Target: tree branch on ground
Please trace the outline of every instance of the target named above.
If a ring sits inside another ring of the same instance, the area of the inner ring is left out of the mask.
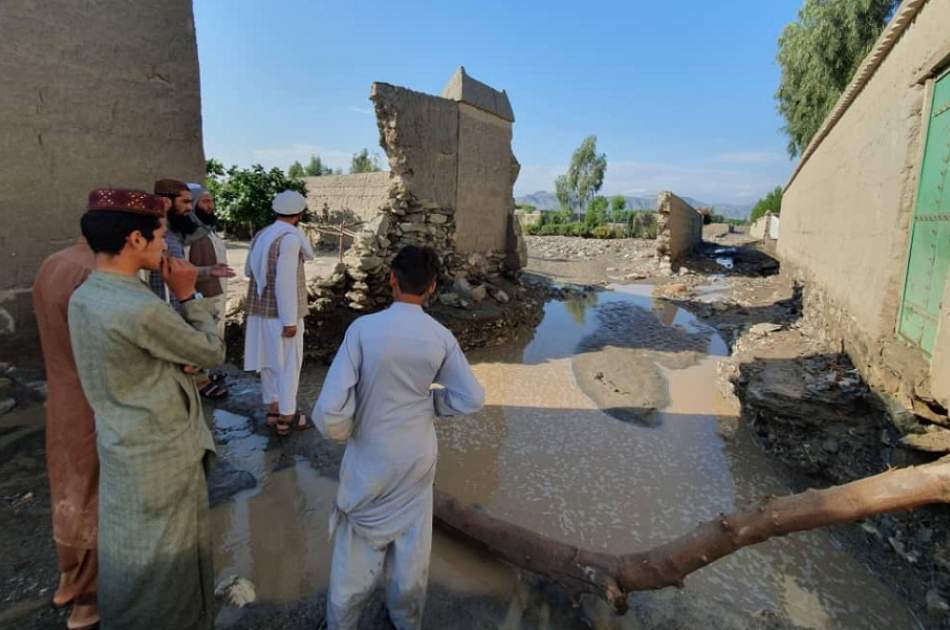
[[[558,584],[575,598],[583,594],[599,595],[618,612],[625,612],[628,593],[681,585],[689,574],[740,549],[775,537],[864,519],[882,513],[907,510],[935,503],[950,503],[950,456],[929,464],[893,470],[845,484],[767,500],[757,507],[716,518],[667,543],[645,551],[619,555],[588,551],[552,539],[490,515],[474,506],[465,506],[437,489],[435,497],[435,520],[443,526],[473,539],[504,560]]]

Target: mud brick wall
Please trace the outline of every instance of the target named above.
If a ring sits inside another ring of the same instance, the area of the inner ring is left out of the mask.
[[[5,226],[0,231],[0,351],[3,359],[13,347],[35,347],[35,328],[31,305],[31,287],[38,265],[49,254],[74,242],[79,235],[79,222],[90,188],[120,186],[150,189],[156,177],[172,177],[192,181],[204,175],[198,62],[191,0],[142,0],[131,11],[129,2],[114,0],[81,3],[68,0],[5,0],[0,3],[0,175],[0,208]]]
[[[511,152],[512,126],[510,122],[464,103],[459,103],[459,147],[457,195],[458,200],[456,246],[460,253],[484,252],[490,250],[505,251],[507,227],[514,210],[512,189],[517,170],[513,173],[516,163]]]
[[[511,121],[451,98],[434,96],[383,83],[373,83],[370,98],[375,107],[380,139],[391,169],[389,173],[308,178],[308,207],[319,214],[323,204],[345,206],[365,220],[344,259],[344,266],[314,289],[317,310],[329,310],[341,301],[354,310],[371,310],[386,305],[391,297],[388,282],[389,262],[402,247],[410,244],[431,246],[441,256],[445,273],[441,285],[446,286],[461,278],[476,284],[498,278],[503,272],[519,270],[526,263],[526,250],[520,227],[514,218],[513,185],[520,168],[511,151]],[[475,83],[460,70],[456,77],[463,88]],[[495,92],[479,83],[477,96]]]
[[[669,191],[658,194],[657,207],[658,235],[656,241],[657,257],[664,261],[675,262],[696,248],[702,242],[702,233],[703,221],[702,215],[683,200]]]
[[[358,220],[371,221],[389,201],[390,174],[384,171],[379,172],[344,175],[328,175],[316,177],[304,177],[306,187],[308,207],[317,221],[321,216],[325,205],[332,220],[335,224],[342,219],[348,223]]]
[[[807,149],[783,196],[780,234],[777,250],[784,267],[803,282],[815,284],[813,293],[828,296],[824,302],[837,304],[846,316],[824,315],[830,326],[837,320],[847,321],[849,344],[881,349],[894,346],[907,259],[908,242],[918,182],[929,100],[927,82],[921,79],[950,52],[950,3],[936,0],[906,0],[822,129]],[[919,351],[918,362],[930,371],[930,383],[905,383],[900,387],[929,391],[946,405],[950,396],[950,362],[945,358],[950,336],[946,313],[950,303],[944,300],[944,315],[935,347],[941,354],[932,363]],[[902,371],[900,364],[878,350],[853,358],[868,378],[872,364],[880,372]],[[816,316],[824,316],[819,309],[812,309]]]

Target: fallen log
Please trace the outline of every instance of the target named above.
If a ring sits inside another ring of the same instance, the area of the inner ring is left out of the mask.
[[[476,507],[464,505],[438,489],[435,495],[435,521],[441,525],[476,541],[504,560],[558,584],[574,597],[587,593],[599,595],[619,613],[625,612],[627,596],[631,592],[683,585],[686,575],[742,548],[779,536],[859,520],[882,513],[906,510],[934,503],[950,503],[950,456],[928,464],[886,471],[877,475],[821,490],[812,489],[799,494],[770,498],[755,508],[726,515],[701,524],[691,532],[650,550],[623,555],[589,551],[557,541],[490,515]]]

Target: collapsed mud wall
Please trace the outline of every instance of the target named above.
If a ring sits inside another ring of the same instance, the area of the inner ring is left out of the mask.
[[[782,227],[777,249],[785,271],[806,285],[806,311],[826,326],[829,334],[840,339],[867,380],[883,391],[940,400],[945,408],[950,400],[950,362],[935,356],[932,363],[922,352],[897,339],[896,332],[907,262],[908,242],[916,195],[930,98],[927,78],[943,64],[950,47],[950,38],[944,25],[950,23],[950,2],[911,0],[904,3],[807,151],[785,190],[782,203]],[[950,326],[942,324],[934,347],[943,354],[950,343]],[[950,305],[945,299],[944,314]]]
[[[670,264],[674,263],[697,247],[702,240],[703,216],[683,200],[671,192],[667,191],[659,193],[657,201],[657,210],[658,232],[656,240],[656,254],[661,263]]]
[[[36,270],[45,256],[74,242],[79,235],[79,222],[90,188],[118,185],[149,189],[159,176],[195,180],[204,174],[198,64],[191,0],[147,0],[135,3],[134,12],[126,1],[107,0],[91,3],[51,0],[41,3],[25,0],[5,0],[0,5],[0,199],[4,225],[0,238],[4,260],[0,283],[0,346],[36,347],[30,290]]]
[[[392,258],[404,245],[430,245],[442,258],[444,275],[440,285],[466,293],[474,290],[475,302],[487,296],[504,303],[511,296],[497,287],[500,278],[525,266],[526,246],[514,214],[513,187],[519,167],[511,151],[511,125],[510,104],[504,117],[452,98],[434,96],[383,83],[373,83],[370,98],[375,108],[381,144],[389,161],[390,173],[308,179],[308,204],[311,211],[320,212],[324,205],[352,203],[351,211],[364,221],[340,267],[332,277],[320,282],[316,294],[318,309],[329,309],[341,300],[351,309],[363,311],[377,308],[389,302],[388,270]],[[445,92],[459,99],[471,98],[476,102],[490,102],[497,107],[499,93],[481,84],[477,84],[459,69]]]

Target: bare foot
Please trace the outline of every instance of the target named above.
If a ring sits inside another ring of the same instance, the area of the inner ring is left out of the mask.
[[[67,621],[67,628],[70,630],[77,630],[90,627],[98,623],[100,618],[96,604],[74,604],[71,609],[71,613]]]

